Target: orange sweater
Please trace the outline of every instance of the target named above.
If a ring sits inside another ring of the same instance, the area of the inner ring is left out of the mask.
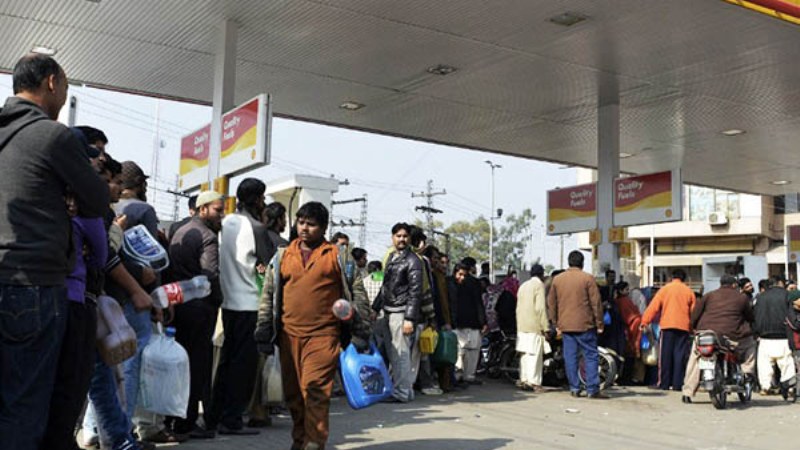
[[[304,263],[299,240],[295,240],[288,246],[281,262],[281,276],[283,280],[283,314],[282,319],[285,333],[298,337],[339,334],[339,321],[331,310],[334,302],[342,297],[342,281],[338,260],[338,248],[326,242],[313,250],[307,262]]]
[[[659,323],[661,329],[674,329],[686,331],[691,331],[690,316],[696,302],[695,294],[690,288],[678,279],[673,279],[672,282],[659,289],[653,300],[644,313],[642,319],[642,325],[649,325],[660,312],[661,316]]]

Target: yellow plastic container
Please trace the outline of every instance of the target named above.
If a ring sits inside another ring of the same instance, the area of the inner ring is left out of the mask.
[[[435,351],[438,341],[438,333],[431,327],[426,327],[420,334],[419,346],[421,353],[426,354],[431,354]]]

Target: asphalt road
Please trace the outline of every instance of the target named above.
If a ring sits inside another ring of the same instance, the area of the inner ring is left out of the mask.
[[[798,449],[798,427],[800,416],[800,404],[787,404],[779,397],[754,395],[752,403],[743,407],[734,396],[729,399],[729,410],[715,410],[704,393],[699,393],[694,404],[681,404],[679,392],[654,391],[644,388],[614,388],[609,391],[610,400],[573,399],[564,391],[554,391],[538,394],[520,392],[508,383],[490,382],[458,393],[435,397],[420,397],[410,404],[379,404],[361,411],[350,410],[343,398],[334,399],[331,415],[331,436],[328,449],[413,450],[453,449],[464,450],[526,449],[690,449],[695,450]],[[191,441],[180,445],[180,450],[217,450],[289,449],[291,420],[287,417],[278,417],[270,428],[253,437],[220,437],[211,441]]]

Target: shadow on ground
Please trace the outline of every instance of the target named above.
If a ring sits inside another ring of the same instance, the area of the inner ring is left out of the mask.
[[[440,439],[424,439],[392,442],[388,443],[365,444],[364,446],[351,447],[355,449],[372,450],[439,450],[443,449],[474,450],[492,450],[502,448],[512,442],[508,439],[455,439],[444,438]]]

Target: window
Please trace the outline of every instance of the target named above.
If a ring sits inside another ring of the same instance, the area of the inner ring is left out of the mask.
[[[729,219],[737,219],[741,217],[740,206],[740,201],[738,193],[710,188],[695,186],[689,186],[687,190],[688,191],[689,213],[689,220],[694,221],[705,221],[711,213],[717,211],[724,212]]]

